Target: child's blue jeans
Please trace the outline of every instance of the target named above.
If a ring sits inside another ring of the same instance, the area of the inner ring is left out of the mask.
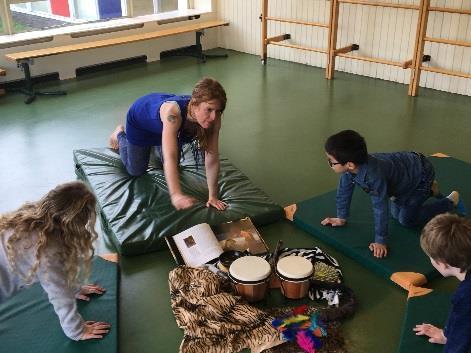
[[[431,188],[435,175],[433,165],[424,157],[422,158],[423,168],[422,179],[419,185],[413,194],[406,200],[399,203],[391,200],[390,207],[392,217],[398,220],[400,224],[409,227],[425,224],[436,215],[451,211],[454,207],[452,201],[445,197],[443,197],[425,202],[431,197]]]

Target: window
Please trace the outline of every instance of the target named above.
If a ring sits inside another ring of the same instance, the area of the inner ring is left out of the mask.
[[[0,1],[0,34],[10,34],[48,29],[92,22],[106,21],[112,19],[127,17],[134,17],[178,10],[187,5],[185,1],[173,0],[37,0],[35,1],[13,0]]]

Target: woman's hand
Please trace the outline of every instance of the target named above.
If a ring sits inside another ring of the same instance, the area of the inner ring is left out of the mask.
[[[172,204],[177,210],[181,210],[189,208],[198,203],[198,200],[193,197],[183,194],[175,194],[171,196],[171,200]]]
[[[442,344],[446,344],[447,340],[442,329],[436,327],[430,324],[426,324],[424,323],[422,324],[416,325],[413,329],[414,332],[415,330],[416,335],[424,335],[429,337],[429,342],[433,343]]]
[[[226,203],[222,201],[217,198],[209,198],[206,204],[206,207],[213,207],[221,211],[225,210],[228,206],[227,203]]]
[[[76,296],[76,298],[81,300],[90,301],[90,299],[89,295],[91,294],[95,294],[102,295],[106,290],[106,289],[95,284],[86,284],[88,285],[83,285],[80,289],[79,293]]]
[[[86,321],[84,324],[82,336],[81,335],[80,340],[99,339],[103,338],[103,335],[108,333],[111,326],[110,324],[104,322]]]
[[[378,258],[382,258],[387,256],[387,247],[385,244],[377,243],[370,243],[369,248],[372,253],[373,251],[373,255]]]
[[[335,227],[339,226],[343,226],[346,224],[346,220],[345,219],[329,217],[321,221],[321,224],[325,226],[330,226],[328,225]]]

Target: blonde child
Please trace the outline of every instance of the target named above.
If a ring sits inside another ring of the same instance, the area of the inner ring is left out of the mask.
[[[53,306],[65,334],[72,340],[84,340],[103,337],[110,329],[110,325],[103,322],[85,321],[77,311],[76,299],[89,300],[89,293],[103,294],[106,289],[94,284],[80,286],[81,281],[89,276],[93,252],[93,243],[97,236],[94,230],[96,214],[95,210],[96,198],[82,182],[70,182],[56,187],[37,202],[27,203],[12,213],[0,215],[0,284],[0,303],[7,300],[28,285],[39,282],[47,294],[50,302]]]
[[[426,225],[422,232],[421,239],[421,247],[430,258],[432,265],[445,277],[455,277],[461,282],[452,298],[452,307],[443,330],[427,323],[419,324],[413,329],[417,335],[423,335],[428,336],[431,343],[444,344],[444,353],[468,353],[471,348],[471,276],[470,272],[471,266],[471,221],[453,214],[443,214],[435,217]]]

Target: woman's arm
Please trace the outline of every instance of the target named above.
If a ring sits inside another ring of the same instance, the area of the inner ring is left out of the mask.
[[[196,199],[182,193],[179,180],[178,161],[178,149],[177,134],[182,122],[180,110],[176,103],[167,102],[163,104],[160,109],[160,116],[163,124],[162,141],[162,146],[164,166],[164,171],[172,204],[177,210],[189,208],[194,205],[197,201]]]
[[[205,164],[207,183],[209,192],[208,199],[206,206],[208,207],[212,206],[219,210],[223,210],[227,208],[227,204],[220,200],[219,199],[218,179],[219,173],[220,162],[219,161],[219,150],[218,146],[219,138],[219,132],[221,125],[221,121],[220,116],[215,122],[211,130],[208,141],[208,148],[205,154]]]

